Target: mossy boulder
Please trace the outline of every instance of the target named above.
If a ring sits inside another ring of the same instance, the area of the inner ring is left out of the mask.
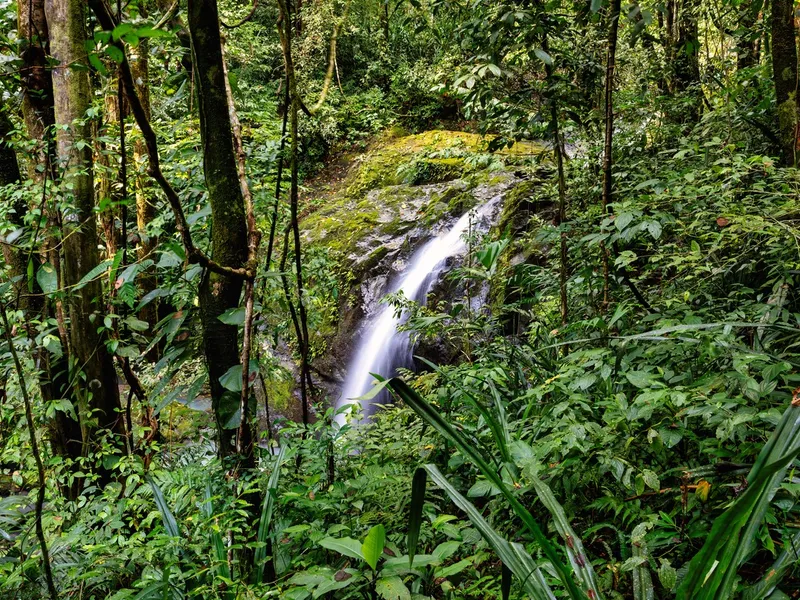
[[[306,194],[301,226],[307,247],[320,246],[346,279],[340,283],[335,323],[316,324],[320,331],[336,331],[325,345],[327,351],[314,362],[317,368],[335,380],[342,374],[363,317],[386,290],[386,286],[401,272],[409,256],[424,240],[444,230],[456,219],[468,211],[506,192],[518,183],[518,161],[543,152],[544,146],[532,143],[518,144],[495,153],[488,152],[488,139],[475,134],[446,131],[429,131],[424,133],[399,137],[388,134],[367,152],[355,158],[346,175],[334,183],[325,182],[325,194]],[[507,159],[515,163],[514,169],[506,168]]]

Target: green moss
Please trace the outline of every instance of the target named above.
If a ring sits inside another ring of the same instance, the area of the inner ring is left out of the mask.
[[[523,207],[533,200],[536,190],[541,187],[541,182],[534,179],[521,181],[520,183],[507,193],[501,214],[497,224],[500,231],[504,231],[510,226],[514,226],[518,216]]]

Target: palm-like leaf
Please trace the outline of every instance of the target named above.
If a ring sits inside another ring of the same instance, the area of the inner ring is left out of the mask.
[[[400,379],[394,378],[387,383],[391,390],[427,422],[454,445],[479,468],[486,478],[492,482],[503,494],[514,512],[523,522],[555,569],[559,578],[573,600],[586,600],[587,594],[579,588],[572,577],[571,570],[562,560],[557,552],[531,514],[508,488],[494,468],[490,466],[473,445],[454,429],[450,425],[438,412]]]

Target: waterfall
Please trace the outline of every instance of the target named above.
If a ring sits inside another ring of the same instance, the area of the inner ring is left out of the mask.
[[[385,304],[378,307],[374,315],[367,318],[363,331],[349,365],[337,408],[349,404],[369,391],[375,381],[371,372],[387,378],[394,376],[399,367],[411,368],[413,364],[413,352],[409,332],[396,330],[405,319],[405,315],[397,316],[394,306]],[[447,259],[464,253],[466,246],[464,236],[471,224],[478,230],[486,230],[502,196],[499,194],[491,198],[478,208],[466,213],[457,220],[449,230],[430,240],[413,253],[408,262],[408,266],[388,292],[393,293],[402,291],[405,297],[423,304],[428,294],[446,267]],[[369,402],[360,401],[363,413],[366,417],[373,412],[372,405],[381,403],[386,392],[382,392]],[[345,416],[341,414],[336,419],[342,424]]]

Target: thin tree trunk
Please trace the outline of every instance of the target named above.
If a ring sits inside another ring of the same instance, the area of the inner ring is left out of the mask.
[[[558,208],[558,225],[563,228],[566,217],[566,184],[564,164],[564,146],[560,129],[558,107],[555,86],[555,74],[552,62],[545,63],[546,81],[548,89],[547,100],[550,110],[550,126],[553,137],[554,153],[556,157],[559,201]],[[560,267],[559,278],[560,308],[562,324],[566,325],[568,321],[568,299],[567,295],[568,259],[567,239],[566,232],[562,231],[560,237]],[[546,32],[542,39],[542,49],[549,54],[549,42]]]
[[[146,160],[147,150],[143,137],[137,137],[133,143],[133,157],[135,168],[134,182],[136,199],[136,215],[139,241],[137,255],[139,261],[153,259],[158,240],[156,236],[148,235],[148,227],[157,215],[155,199],[146,174],[141,167]],[[149,79],[149,40],[142,39],[137,49],[137,55],[132,64],[132,72],[137,94],[140,100],[147,119],[151,118]],[[155,268],[151,267],[143,272],[137,280],[143,297],[159,287]],[[154,299],[140,311],[139,318],[148,323],[151,335],[158,320],[158,299]],[[151,362],[157,361],[160,353],[160,347],[157,343],[146,357]],[[140,15],[146,17],[147,2],[142,2],[139,7]]]
[[[64,179],[71,185],[68,198],[72,203],[64,217],[64,283],[70,291],[99,262],[95,219],[91,143],[91,126],[85,119],[92,95],[88,73],[85,43],[87,39],[85,5],[81,0],[45,0],[47,20],[51,28],[51,54],[56,63],[53,69],[53,82],[55,117],[59,127],[57,133],[57,154],[64,171]],[[77,372],[72,374],[72,388],[76,396],[72,402],[85,415],[92,411],[92,419],[82,420],[84,451],[95,439],[97,430],[109,430],[119,436],[118,443],[123,444],[124,432],[116,371],[105,344],[105,336],[98,333],[98,325],[102,322],[98,310],[102,305],[102,291],[99,281],[94,281],[71,293],[69,300],[70,341]]]
[[[758,12],[757,8],[761,6],[761,2],[756,3],[754,0],[750,0],[742,4],[739,13],[739,29],[736,49],[737,55],[737,70],[742,70],[758,65],[757,38],[753,30],[758,19]]]
[[[797,165],[799,127],[797,90],[798,86],[798,62],[797,58],[796,29],[794,17],[794,4],[792,0],[773,0],[772,5],[771,30],[772,40],[772,64],[778,116],[778,131],[781,142],[784,162],[787,166]]]
[[[0,188],[19,183],[22,179],[15,149],[12,144],[11,135],[13,131],[13,125],[5,111],[5,107],[0,107]],[[27,262],[27,255],[24,250],[16,248],[7,242],[4,236],[0,235],[0,249],[6,265],[10,268],[10,274],[12,278],[20,277],[14,284],[15,296],[20,300],[14,308],[25,310],[27,306],[27,282],[25,278]],[[23,217],[26,212],[27,208],[23,202],[12,198],[0,197],[0,202],[6,205],[13,203],[7,217],[12,224],[18,228],[23,227]]]
[[[212,255],[214,260],[224,266],[243,268],[247,261],[247,230],[243,195],[240,184],[227,96],[216,0],[190,0],[188,7],[188,18],[192,47],[203,147],[204,169],[212,215]],[[234,430],[225,427],[240,405],[239,394],[226,391],[219,379],[240,362],[237,326],[223,324],[218,317],[227,310],[238,307],[242,289],[242,280],[208,270],[203,278],[200,290],[200,304],[205,352],[208,366],[213,408],[216,416],[222,457],[230,453]],[[243,421],[247,421],[247,415],[240,415]]]
[[[0,312],[5,335],[17,374],[21,393],[23,397],[26,421],[30,438],[31,448],[36,463],[38,479],[38,488],[35,506],[35,530],[41,551],[46,583],[51,600],[58,600],[58,595],[54,583],[49,552],[43,529],[42,517],[46,487],[46,480],[44,466],[39,449],[36,430],[33,418],[32,407],[24,372],[15,348],[10,326],[6,312],[6,306],[0,300]]]
[[[351,0],[346,0],[345,6],[343,10],[342,17],[335,22],[331,36],[329,49],[328,64],[320,96],[315,104],[310,110],[313,115],[323,106],[333,79],[337,64],[336,62],[337,42],[338,37],[341,27],[348,18]]]
[[[279,32],[284,55],[290,103],[289,108],[290,150],[290,226],[294,241],[294,256],[297,285],[299,322],[294,318],[301,356],[301,395],[303,424],[307,426],[309,422],[308,394],[314,389],[307,389],[306,384],[311,382],[309,366],[309,338],[307,326],[307,318],[304,301],[305,295],[302,272],[302,263],[298,216],[299,189],[298,184],[298,164],[299,160],[298,119],[301,101],[297,89],[292,52],[292,39],[291,16],[285,0],[277,0],[280,12]]]
[[[118,192],[114,188],[114,179],[108,149],[104,141],[99,141],[97,154],[98,190],[98,200],[103,207],[99,215],[99,220],[102,227],[105,240],[106,258],[113,258],[119,249],[121,238],[116,224],[117,212],[116,206],[120,200]],[[112,94],[105,91],[103,101],[104,112],[103,110],[104,123],[101,131],[97,131],[97,138],[101,132],[106,134],[113,124],[120,125],[118,100],[116,94]],[[100,130],[100,123],[95,122],[94,126]]]
[[[611,0],[608,17],[607,63],[606,70],[604,108],[605,114],[605,138],[604,145],[603,168],[602,211],[604,217],[609,211],[609,205],[613,200],[613,186],[612,163],[614,117],[613,105],[614,78],[616,63],[616,56],[621,0]],[[610,301],[609,292],[609,251],[605,244],[601,244],[603,277],[603,306],[605,311]]]

